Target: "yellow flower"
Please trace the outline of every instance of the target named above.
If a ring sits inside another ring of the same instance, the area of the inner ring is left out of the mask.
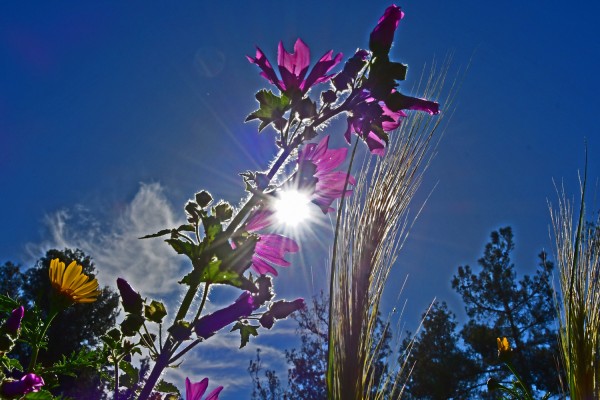
[[[507,338],[503,337],[502,339],[498,338],[497,339],[498,352],[498,356],[501,361],[505,361],[509,359],[510,359],[511,354],[512,350],[509,343]]]
[[[52,286],[59,295],[71,303],[90,303],[95,301],[100,292],[98,289],[98,283],[96,279],[90,281],[87,275],[82,273],[82,266],[73,261],[65,269],[65,263],[59,261],[59,259],[53,259],[50,264],[49,275]]]

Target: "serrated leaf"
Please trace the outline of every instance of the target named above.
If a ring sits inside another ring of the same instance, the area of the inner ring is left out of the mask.
[[[197,251],[197,246],[189,242],[183,240],[171,238],[171,239],[164,240],[179,254],[185,255],[193,261],[195,258]]]
[[[258,118],[261,122],[259,128],[259,132],[271,123],[282,119],[285,112],[289,109],[290,101],[288,97],[283,94],[279,97],[269,90],[263,89],[256,93],[256,98],[259,102],[260,108],[248,116],[245,121],[250,121]]]
[[[121,361],[119,364],[119,368],[125,373],[120,378],[120,384],[128,388],[132,388],[139,380],[139,370],[130,363],[126,361]]]
[[[152,238],[163,236],[167,234],[171,233],[172,230],[170,229],[163,229],[156,233],[147,235],[139,238],[139,239],[143,239]]]
[[[13,371],[11,370],[15,369],[19,371],[23,371],[23,369],[19,361],[16,359],[11,358],[6,356],[2,356],[0,360],[0,365],[2,365],[3,369],[9,371]]]
[[[51,400],[55,398],[53,396],[49,391],[42,389],[37,392],[33,392],[27,393],[24,397],[24,399],[29,400]]]
[[[180,393],[177,387],[173,384],[169,382],[162,380],[161,379],[155,387],[155,390],[159,392],[166,393],[175,393],[179,395],[180,395]]]
[[[250,335],[254,336],[258,336],[258,330],[259,326],[249,325],[238,321],[231,330],[231,332],[238,330],[240,331],[241,339],[240,349],[244,347],[249,341]]]
[[[195,228],[193,225],[189,224],[182,224],[184,225],[180,225],[176,230],[179,232],[183,231],[190,232],[195,232]]]

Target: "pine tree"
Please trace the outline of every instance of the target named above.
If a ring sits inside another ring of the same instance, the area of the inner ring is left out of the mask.
[[[483,256],[478,261],[480,270],[477,274],[468,266],[460,266],[452,281],[452,286],[462,297],[469,320],[461,329],[461,336],[480,364],[482,373],[474,380],[474,384],[485,382],[490,372],[494,372],[494,377],[500,381],[509,379],[505,369],[499,368],[495,343],[497,337],[507,337],[513,349],[513,360],[518,372],[528,388],[541,392],[559,393],[558,353],[556,331],[554,327],[556,315],[554,307],[551,277],[553,266],[544,252],[539,254],[539,266],[534,276],[525,275],[519,281],[510,256],[515,247],[511,227],[505,227],[491,233],[491,242],[486,245]]]

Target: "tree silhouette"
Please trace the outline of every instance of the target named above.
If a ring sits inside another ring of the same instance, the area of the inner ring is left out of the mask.
[[[448,308],[445,302],[435,302],[427,312],[422,315],[423,320],[421,329],[416,337],[411,341],[412,334],[408,333],[401,346],[402,354],[409,354],[407,358],[408,367],[401,380],[406,384],[402,398],[417,399],[440,400],[470,398],[467,394],[470,390],[471,380],[479,371],[478,365],[470,358],[468,353],[460,346],[455,315]],[[407,376],[410,369],[410,376]]]
[[[463,327],[461,331],[462,338],[481,366],[481,372],[475,382],[484,383],[490,372],[494,371],[494,377],[500,381],[506,381],[508,377],[505,369],[489,367],[498,364],[495,342],[497,337],[507,337],[513,349],[513,360],[518,372],[528,388],[543,392],[559,393],[558,352],[556,333],[554,326],[556,315],[554,307],[551,279],[553,264],[548,260],[544,252],[539,254],[539,266],[534,276],[525,275],[518,282],[514,265],[511,260],[511,254],[515,247],[511,227],[505,227],[491,233],[491,240],[485,247],[483,257],[477,261],[481,269],[477,274],[468,266],[460,266],[452,281],[452,287],[461,295],[469,320]]]
[[[74,304],[59,314],[53,321],[47,333],[49,348],[40,350],[37,365],[51,366],[65,357],[86,349],[92,349],[101,344],[101,336],[115,325],[118,309],[119,295],[105,286],[95,302],[86,304]],[[72,260],[83,266],[83,272],[91,278],[95,277],[96,270],[92,259],[80,250],[66,249],[62,251],[52,249],[31,268],[21,272],[19,267],[9,262],[3,265],[0,275],[0,288],[10,296],[18,297],[27,310],[36,305],[45,319],[49,311],[49,298],[51,287],[48,275],[50,261],[56,258],[68,265]],[[86,369],[79,371],[78,377],[58,376],[59,386],[52,390],[53,394],[80,399],[94,399],[103,397],[103,387],[97,370]],[[15,348],[14,354],[24,366],[28,364],[31,351],[29,347],[22,344]]]

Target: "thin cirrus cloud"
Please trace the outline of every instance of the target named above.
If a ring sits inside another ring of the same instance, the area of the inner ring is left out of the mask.
[[[40,243],[27,245],[28,253],[33,257],[37,258],[51,248],[63,249],[68,248],[82,250],[94,259],[100,284],[116,287],[116,277],[122,277],[128,280],[135,289],[147,295],[161,296],[171,293],[174,286],[178,287],[177,278],[182,275],[185,267],[185,259],[177,254],[160,239],[138,239],[143,236],[165,228],[175,227],[184,222],[177,219],[174,208],[165,195],[163,188],[159,183],[141,184],[137,193],[121,214],[106,224],[101,224],[88,209],[79,205],[57,211],[46,216],[45,221],[49,237]]]

